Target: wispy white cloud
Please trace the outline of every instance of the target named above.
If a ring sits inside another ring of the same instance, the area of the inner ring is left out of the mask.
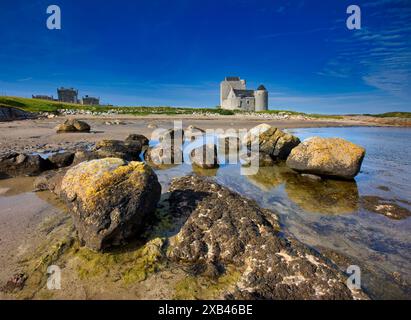
[[[333,40],[340,48],[339,54],[328,62],[318,74],[324,76],[354,78],[358,77],[363,80],[366,85],[388,93],[394,96],[401,97],[405,99],[411,99],[411,29],[408,22],[411,15],[411,8],[409,1],[407,6],[399,7],[391,7],[387,10],[381,10],[380,6],[384,4],[407,4],[403,1],[391,1],[382,0],[378,1],[374,1],[373,4],[368,3],[364,6],[377,10],[378,19],[385,22],[383,25],[373,26],[368,25],[361,30],[350,32],[346,37]]]

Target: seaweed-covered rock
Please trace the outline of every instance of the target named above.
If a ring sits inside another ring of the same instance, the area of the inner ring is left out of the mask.
[[[46,170],[50,169],[51,166],[49,161],[42,158],[38,155],[32,155],[13,153],[11,153],[0,157],[0,177],[15,177],[24,175],[33,176],[37,175]]]
[[[300,139],[290,134],[284,132],[277,128],[270,126],[266,124],[262,124],[250,130],[244,138],[244,144],[246,144],[248,148],[254,149],[258,141],[259,148],[259,152],[261,152],[269,155],[275,159],[286,160],[290,153],[292,149],[300,144]]]
[[[346,276],[326,259],[315,251],[307,247],[295,239],[284,237],[280,231],[277,214],[261,208],[253,201],[246,199],[206,178],[190,176],[174,180],[170,186],[169,211],[177,221],[183,221],[180,231],[170,241],[168,252],[170,259],[191,264],[194,272],[214,277],[224,274],[227,269],[233,266],[239,270],[241,275],[232,291],[227,293],[225,297],[231,299],[342,299],[365,298],[363,293],[350,290],[346,285]]]
[[[397,220],[407,219],[407,218],[411,217],[411,211],[404,207],[399,205],[395,200],[385,199],[381,198],[377,196],[362,196],[360,201],[363,208],[368,211],[383,215],[390,219]]]
[[[94,150],[98,158],[103,158],[112,157],[119,158],[130,161],[140,160],[140,154],[142,150],[142,146],[140,142],[136,141],[128,141],[124,142],[119,140],[100,140],[96,145]]]
[[[75,119],[67,119],[61,124],[56,127],[56,131],[59,133],[64,132],[89,132],[91,128],[90,127],[86,122]]]
[[[144,147],[149,145],[149,140],[146,136],[139,134],[130,134],[126,139],[125,141],[128,142],[136,142],[140,143],[141,146]]]
[[[217,149],[217,148],[215,144],[204,144],[204,145],[200,147],[193,150],[190,154],[190,158],[193,164],[201,168],[206,169],[213,169],[218,167],[219,166],[218,161],[217,154],[218,156]]]
[[[61,186],[63,199],[68,203],[79,238],[88,247],[97,251],[126,242],[129,238],[134,237],[141,231],[146,219],[155,209],[161,194],[161,187],[153,170],[148,166],[140,162],[134,162],[126,163],[123,159],[113,158],[106,158],[82,163],[68,170],[63,179]]]
[[[346,179],[353,179],[359,173],[365,154],[365,149],[346,140],[339,138],[330,138],[312,137],[302,143],[297,147],[292,150],[287,160],[287,165],[291,168],[300,172],[313,174],[321,176],[336,177]]]

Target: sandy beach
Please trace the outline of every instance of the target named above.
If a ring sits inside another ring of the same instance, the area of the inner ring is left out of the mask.
[[[9,122],[0,122],[0,154],[11,152],[43,152],[47,150],[70,149],[75,148],[77,143],[94,143],[103,139],[115,139],[124,140],[129,134],[138,133],[150,137],[155,128],[172,128],[175,121],[182,121],[183,128],[192,125],[204,129],[245,129],[249,129],[261,123],[266,123],[280,129],[328,127],[373,126],[384,126],[386,121],[376,121],[367,117],[361,117],[338,119],[313,119],[309,120],[293,119],[272,120],[255,117],[223,116],[194,116],[184,115],[172,116],[164,115],[132,116],[122,115],[101,117],[82,115],[77,116],[33,119]],[[56,134],[55,127],[68,118],[84,119],[92,128],[90,133],[74,133]],[[388,125],[398,125],[398,121],[391,120]]]

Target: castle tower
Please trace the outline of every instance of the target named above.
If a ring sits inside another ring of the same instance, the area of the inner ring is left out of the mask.
[[[266,89],[263,85],[260,85],[254,93],[255,99],[255,111],[264,111],[268,110],[268,93]]]

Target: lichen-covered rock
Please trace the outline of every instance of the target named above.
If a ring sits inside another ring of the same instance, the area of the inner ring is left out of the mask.
[[[193,150],[190,154],[190,158],[193,164],[201,168],[206,169],[213,169],[219,167],[217,155],[218,156],[217,150],[217,146],[214,144],[204,144],[204,145],[200,147]]]
[[[346,276],[320,254],[291,237],[287,238],[281,233],[277,215],[271,211],[261,208],[253,201],[246,199],[206,178],[190,176],[174,180],[170,186],[169,211],[176,221],[182,221],[182,226],[177,234],[170,239],[170,244],[167,252],[170,259],[192,265],[193,272],[214,277],[224,274],[229,267],[233,267],[241,272],[233,290],[224,296],[229,299],[342,299],[365,298],[363,292],[351,291],[346,285]]]
[[[100,140],[96,145],[94,150],[98,158],[103,158],[112,157],[119,158],[130,161],[140,160],[140,154],[142,150],[142,146],[140,142],[136,141],[128,141],[124,142],[119,140]]]
[[[144,147],[149,145],[149,140],[146,136],[139,134],[130,134],[126,139],[125,141],[128,142],[136,142],[140,143],[141,146]]]
[[[75,119],[67,119],[61,124],[56,127],[56,131],[59,133],[64,132],[89,132],[91,128],[90,127],[86,122]]]
[[[75,152],[71,152],[67,151],[69,152],[64,152],[56,153],[52,155],[48,158],[53,168],[57,168],[56,169],[69,166],[72,164],[75,156]]]
[[[291,168],[297,171],[322,176],[343,178],[344,179],[353,179],[359,173],[365,154],[365,149],[346,140],[339,138],[328,138],[314,137],[305,141],[292,150],[287,160],[287,165]]]
[[[161,187],[153,170],[142,162],[132,162],[128,163],[121,159],[115,158],[106,158],[82,163],[68,170],[64,177],[61,185],[62,195],[70,207],[74,223],[80,239],[86,246],[94,250],[100,250],[126,242],[130,238],[135,237],[141,231],[146,219],[155,209],[161,194]]]
[[[49,161],[42,158],[38,155],[32,155],[13,153],[11,153],[0,157],[0,177],[7,178],[11,177],[15,177],[24,175],[33,176],[37,175],[46,170],[50,169],[51,166]]]
[[[250,130],[244,138],[244,142],[248,148],[255,150],[255,146],[258,144],[259,148],[259,152],[261,152],[269,155],[275,159],[286,160],[290,153],[292,149],[300,144],[300,139],[290,134],[284,132],[274,127],[270,126],[266,124],[262,124]]]

